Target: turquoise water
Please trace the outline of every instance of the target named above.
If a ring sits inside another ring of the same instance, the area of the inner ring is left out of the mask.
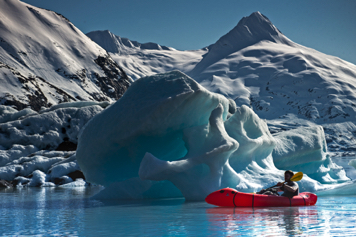
[[[316,206],[308,207],[266,208],[220,208],[211,206],[203,202],[186,202],[182,199],[150,200],[136,202],[110,201],[104,202],[88,198],[98,191],[98,187],[93,188],[75,188],[71,189],[55,188],[40,188],[6,189],[0,190],[0,236],[9,236],[33,235],[38,236],[356,236],[356,196],[348,196],[320,197]]]

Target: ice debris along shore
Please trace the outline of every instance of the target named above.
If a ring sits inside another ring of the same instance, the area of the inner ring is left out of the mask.
[[[298,129],[278,133],[278,136],[272,136],[265,121],[261,119],[247,106],[236,107],[235,103],[221,95],[210,92],[201,86],[195,81],[179,71],[175,71],[168,73],[145,77],[135,81],[120,100],[101,112],[88,122],[79,137],[76,158],[88,182],[104,185],[105,189],[96,198],[122,198],[120,199],[175,197],[183,195],[187,200],[202,200],[211,192],[227,186],[236,188],[241,191],[250,192],[282,181],[285,168],[304,172],[306,175],[300,183],[301,191],[310,191],[314,192],[329,189],[340,183],[350,182],[343,168],[333,163],[327,153],[325,137],[322,127],[317,125],[308,129]]]
[[[76,161],[75,154],[76,146],[78,138],[78,134],[83,126],[94,116],[102,111],[110,103],[106,102],[73,102],[58,105],[38,113],[29,109],[20,111],[4,106],[0,106],[1,113],[0,118],[0,180],[7,180],[8,185],[21,186],[43,186],[70,185],[84,185],[83,176]],[[78,179],[77,183],[72,182]]]

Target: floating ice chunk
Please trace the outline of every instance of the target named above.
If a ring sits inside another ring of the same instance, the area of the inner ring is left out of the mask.
[[[348,164],[348,165],[353,166],[356,170],[356,159],[351,160]]]
[[[322,126],[314,125],[316,126],[302,127],[298,128],[276,134],[275,137],[277,144],[272,154],[274,162],[277,168],[286,170],[288,169],[301,171],[310,177],[324,184],[331,183],[344,182],[350,180],[347,176],[343,168],[333,163],[327,152],[327,147],[324,132]]]
[[[51,172],[49,172],[50,174],[51,179],[58,178],[62,176],[70,173],[80,169],[77,163],[75,162],[69,162],[65,163],[57,165],[50,169]]]
[[[230,156],[239,146],[237,141],[228,136],[224,127],[224,122],[222,117],[223,113],[223,107],[220,103],[212,112],[207,126],[202,125],[191,129],[187,128],[185,132],[184,140],[189,151],[184,158],[174,161],[163,161],[158,159],[149,153],[146,153],[141,163],[139,174],[141,179],[156,180],[170,180],[182,193],[186,199],[193,200],[202,200],[210,193],[220,188],[229,186],[234,187],[240,182],[237,174],[230,166],[228,160]]]
[[[229,100],[222,96],[208,91],[192,79],[177,71],[161,74],[136,80],[129,88],[121,99],[93,118],[85,127],[80,136],[76,155],[78,163],[85,175],[88,182],[104,185],[107,190],[110,184],[138,178],[138,171],[142,159],[147,151],[162,160],[173,161],[184,157],[187,152],[183,139],[185,129],[208,124],[210,115],[219,103],[222,107],[222,119],[226,120],[229,107]],[[148,190],[142,189],[141,195],[145,196],[156,188],[164,186],[164,182],[150,182],[152,186]],[[176,194],[178,190],[173,191],[170,185],[171,191]],[[132,192],[138,192],[133,187]]]
[[[87,183],[82,179],[77,179],[76,181],[68,183],[61,185],[57,186],[63,188],[67,188],[82,187],[87,185]]]
[[[320,191],[318,191],[315,193],[319,196],[324,196],[347,195],[355,195],[356,193],[356,181],[351,181],[353,182],[348,182],[341,184],[336,184],[322,187],[321,189],[320,187]]]
[[[59,178],[77,170],[80,170],[80,168],[76,161],[75,157],[77,156],[73,155],[72,156],[66,159],[64,159],[59,162],[52,165],[48,172],[47,171],[50,180],[54,180],[55,178]]]
[[[14,178],[18,176],[23,169],[22,165],[7,165],[9,166],[0,167],[0,179],[6,180],[11,181],[9,180],[14,180]]]
[[[76,162],[74,151],[50,151],[47,149],[56,149],[61,142],[69,140],[76,144],[79,132],[86,123],[89,120],[96,114],[102,111],[104,107],[108,105],[108,102],[101,103],[95,102],[68,103],[52,107],[53,111],[46,112],[29,116],[23,117],[15,121],[6,122],[1,124],[0,135],[0,179],[11,181],[15,181],[18,186],[54,186],[52,182],[60,180],[61,183],[66,183],[74,181],[66,175],[72,172],[80,169]],[[38,170],[45,174],[45,182],[40,177]],[[9,111],[15,113],[15,109],[6,109]]]
[[[277,144],[273,152],[273,156],[275,164],[278,168],[283,169],[289,169],[298,165],[311,162],[318,161],[324,161],[326,158],[326,143],[324,134],[322,126],[315,126],[313,127],[302,127],[283,132],[278,133],[275,137]]]
[[[271,153],[277,143],[274,138],[270,133],[268,128],[266,122],[258,117],[253,110],[243,104],[224,124],[227,132],[229,136],[235,139],[240,145],[238,149],[232,154],[229,160],[230,165],[238,174],[240,182],[235,187],[237,190],[247,192],[253,192],[258,191],[262,188],[266,188],[284,180],[284,171],[278,170],[274,165]]]
[[[30,184],[29,182],[28,186],[33,187],[39,187],[45,184],[46,182],[46,174],[39,170],[37,170],[32,173],[32,178],[30,180]]]

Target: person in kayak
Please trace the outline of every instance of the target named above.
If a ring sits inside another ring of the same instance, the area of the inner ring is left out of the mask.
[[[297,183],[293,181],[289,180],[294,176],[294,174],[291,170],[287,170],[284,174],[285,182],[280,182],[275,186],[279,186],[279,190],[277,191],[284,191],[284,193],[280,196],[283,196],[291,198],[294,196],[300,195],[299,194],[299,187]],[[258,191],[257,194],[272,195],[278,195],[278,193],[276,192],[274,192],[270,189],[264,190],[266,189],[262,189],[259,193]]]

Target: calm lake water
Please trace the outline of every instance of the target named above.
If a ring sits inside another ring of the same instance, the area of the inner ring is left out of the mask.
[[[356,236],[356,196],[320,197],[316,206],[308,207],[266,208],[222,208],[214,207],[204,202],[186,202],[182,199],[151,200],[131,202],[116,201],[104,202],[88,198],[100,190],[98,186],[90,188],[40,188],[6,189],[0,190],[0,236],[9,236],[33,235],[38,236]]]

